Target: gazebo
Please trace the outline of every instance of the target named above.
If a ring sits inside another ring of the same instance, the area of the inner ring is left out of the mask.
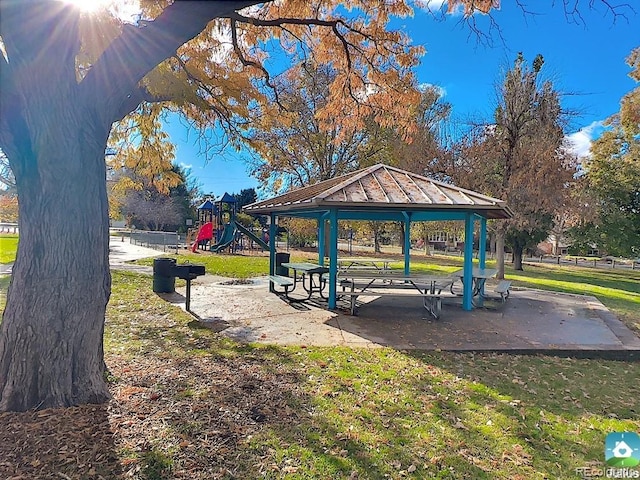
[[[466,310],[472,310],[473,234],[476,220],[480,222],[479,252],[479,266],[484,269],[485,261],[487,219],[506,219],[512,216],[504,201],[431,179],[427,177],[383,164],[373,166],[245,206],[243,210],[254,215],[270,215],[270,239],[276,238],[278,216],[316,219],[318,223],[318,263],[324,266],[325,237],[324,232],[327,221],[329,226],[329,285],[328,308],[336,309],[336,289],[338,249],[338,220],[351,220],[399,221],[404,223],[404,272],[410,274],[410,222],[424,221],[461,220],[465,222],[463,281],[464,285],[462,307]],[[270,272],[275,273],[275,242],[270,242]]]

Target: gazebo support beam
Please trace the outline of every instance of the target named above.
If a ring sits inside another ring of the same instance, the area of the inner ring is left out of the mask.
[[[479,246],[479,252],[478,256],[479,260],[479,268],[484,269],[486,264],[486,252],[487,230],[487,219],[481,216],[480,221]],[[484,293],[484,285],[483,285],[479,299],[479,306],[482,306],[482,304]]]
[[[325,222],[323,217],[319,217],[317,221],[318,250],[318,265],[324,265],[325,238]]]
[[[270,261],[270,266],[269,270],[271,275],[276,275],[276,246],[277,224],[277,217],[273,212],[269,216],[269,241]],[[273,283],[269,282],[269,288],[271,293],[275,292]]]
[[[410,234],[411,216],[411,212],[403,212],[404,222],[404,274],[408,276],[410,273]]]
[[[487,233],[487,218],[480,216],[479,219],[480,223],[479,242],[479,252],[478,256],[480,268],[485,268],[486,258]]]
[[[473,243],[474,221],[474,214],[467,212],[465,220],[465,232],[464,255],[463,278],[463,309],[469,311],[473,309],[472,299],[473,293],[473,284],[472,280],[473,266]]]
[[[318,243],[317,241],[318,249],[318,265],[324,265],[325,240],[325,215],[320,215],[317,219],[317,229]]]
[[[337,208],[332,208],[329,213],[330,233],[329,269],[329,286],[328,309],[335,309],[337,302],[337,276],[338,268],[337,264],[338,256],[338,212]]]

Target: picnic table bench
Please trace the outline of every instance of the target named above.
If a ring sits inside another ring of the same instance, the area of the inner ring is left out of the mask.
[[[403,272],[385,271],[370,272],[356,271],[343,271],[338,274],[339,285],[344,289],[337,295],[349,297],[350,301],[350,315],[356,315],[357,309],[357,298],[361,296],[405,296],[422,297],[424,307],[436,320],[440,317],[442,305],[442,290],[447,289],[453,281],[453,278],[440,275],[413,274],[407,275]]]
[[[269,281],[274,284],[284,288],[284,292],[285,296],[289,294],[289,287],[294,286],[294,282],[292,278],[284,276],[278,275],[269,275]]]
[[[496,286],[494,289],[496,293],[500,294],[502,303],[506,302],[507,298],[509,297],[510,291],[511,281],[505,280],[501,280]]]

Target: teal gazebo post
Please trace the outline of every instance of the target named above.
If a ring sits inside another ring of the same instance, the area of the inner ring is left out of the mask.
[[[317,221],[318,223],[317,227],[318,243],[318,265],[324,266],[325,262],[324,262],[326,246],[325,239],[325,234],[326,220],[329,215],[329,211],[319,216]]]
[[[484,217],[480,217],[479,247],[479,251],[478,255],[479,261],[479,268],[484,269],[486,265],[486,247],[487,225],[487,219]],[[484,283],[483,285],[478,299],[479,305],[477,306],[483,306],[484,288]]]
[[[473,249],[474,213],[468,212],[465,216],[465,231],[464,254],[463,279],[463,309],[469,311],[473,309],[472,299],[473,293]]]
[[[276,275],[276,246],[277,224],[277,217],[273,212],[269,216],[269,250],[270,254],[269,267],[270,275]],[[273,282],[269,282],[269,287],[271,293],[275,292]]]
[[[404,228],[405,232],[404,239],[404,273],[406,276],[410,275],[410,244],[411,246],[410,237],[411,212],[407,212],[403,211],[402,213],[404,218]]]
[[[337,263],[338,251],[338,208],[332,208],[329,212],[330,234],[330,239],[329,244],[330,249],[329,254],[329,286],[328,309],[335,309],[337,302],[337,279],[338,267]]]
[[[480,237],[478,240],[478,259],[479,267],[483,269],[485,268],[487,259],[487,219],[483,217],[480,217]],[[484,296],[484,284],[482,284],[482,289],[480,292],[480,305],[482,305],[482,299]]]
[[[487,229],[487,219],[481,216],[480,219],[479,247],[479,266],[481,269],[485,269],[486,259],[486,251]]]

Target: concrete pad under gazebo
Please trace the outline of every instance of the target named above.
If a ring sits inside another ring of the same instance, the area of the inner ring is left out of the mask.
[[[488,219],[505,219],[513,216],[503,201],[387,165],[379,164],[246,206],[242,209],[248,213],[258,215],[270,215],[270,238],[276,239],[277,218],[281,216],[317,219],[318,225],[318,263],[324,266],[325,237],[324,233],[325,223],[329,222],[329,285],[328,308],[335,309],[337,297],[336,290],[337,268],[338,220],[400,221],[404,223],[406,235],[404,241],[404,271],[407,276],[410,272],[410,222],[426,221],[463,220],[465,225],[463,280],[463,309],[472,311],[473,236],[475,221],[480,221],[479,256],[479,266],[484,269],[486,244],[486,223]],[[270,242],[270,273],[275,274],[275,242]]]

